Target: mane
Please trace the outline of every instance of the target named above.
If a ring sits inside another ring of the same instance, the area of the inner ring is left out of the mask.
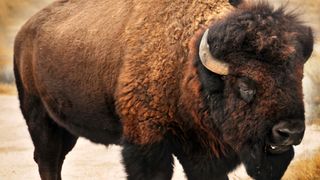
[[[298,14],[293,11],[287,12],[286,5],[276,9],[268,3],[264,1],[260,1],[256,3],[245,4],[228,15],[223,21],[221,20],[216,22],[211,25],[208,40],[212,54],[217,58],[231,61],[232,58],[228,58],[229,55],[244,57],[246,59],[255,59],[273,64],[282,64],[291,59],[295,58],[299,55],[297,51],[300,48],[294,45],[298,44],[292,40],[306,33],[306,31],[302,22],[298,20]]]

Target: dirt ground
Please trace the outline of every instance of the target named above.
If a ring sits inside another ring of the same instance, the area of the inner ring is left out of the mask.
[[[0,179],[11,180],[40,179],[38,173],[36,164],[33,160],[33,146],[27,130],[27,128],[20,112],[17,97],[13,96],[0,96]],[[107,148],[105,146],[94,144],[84,138],[80,138],[76,146],[71,153],[67,155],[63,168],[62,175],[63,179],[69,180],[88,179],[92,180],[96,179],[119,180],[124,180],[126,176],[121,164],[120,147],[116,146],[111,146]],[[308,157],[317,149],[320,148],[320,142],[318,138],[320,135],[320,128],[315,126],[308,126],[305,137],[301,145],[296,148],[296,155],[295,160]],[[230,179],[236,180],[249,179],[245,172],[244,168],[241,166],[234,172],[229,174]],[[180,164],[176,160],[173,180],[184,180],[185,178],[183,170]]]

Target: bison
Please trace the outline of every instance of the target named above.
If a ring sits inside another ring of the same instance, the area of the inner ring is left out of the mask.
[[[61,179],[61,169],[65,156],[74,146],[79,136],[87,138],[94,142],[107,145],[114,144],[123,146],[122,154],[124,166],[129,179],[141,180],[158,179],[171,179],[173,171],[173,154],[177,157],[184,169],[187,178],[195,180],[212,179],[228,179],[227,173],[233,170],[242,162],[245,166],[248,174],[256,179],[280,179],[294,155],[293,145],[298,145],[302,140],[305,128],[305,123],[302,86],[303,66],[312,53],[313,45],[313,37],[311,29],[298,20],[297,15],[286,12],[284,8],[275,9],[266,2],[250,3],[221,0],[177,0],[173,1],[133,0],[61,0],[53,3],[36,14],[24,25],[16,37],[14,49],[14,69],[21,108],[34,144],[34,158],[38,165],[41,179]]]

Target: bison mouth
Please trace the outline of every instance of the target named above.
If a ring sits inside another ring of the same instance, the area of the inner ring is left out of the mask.
[[[285,152],[289,150],[292,146],[293,145],[276,145],[268,144],[266,147],[266,149],[269,153],[274,154],[280,154]]]

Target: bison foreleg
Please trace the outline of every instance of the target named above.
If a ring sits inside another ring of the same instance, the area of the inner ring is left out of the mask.
[[[165,143],[160,143],[149,145],[137,145],[127,142],[125,142],[123,146],[122,154],[126,172],[128,176],[128,180],[167,180],[171,179],[173,172],[173,158],[171,153]]]

